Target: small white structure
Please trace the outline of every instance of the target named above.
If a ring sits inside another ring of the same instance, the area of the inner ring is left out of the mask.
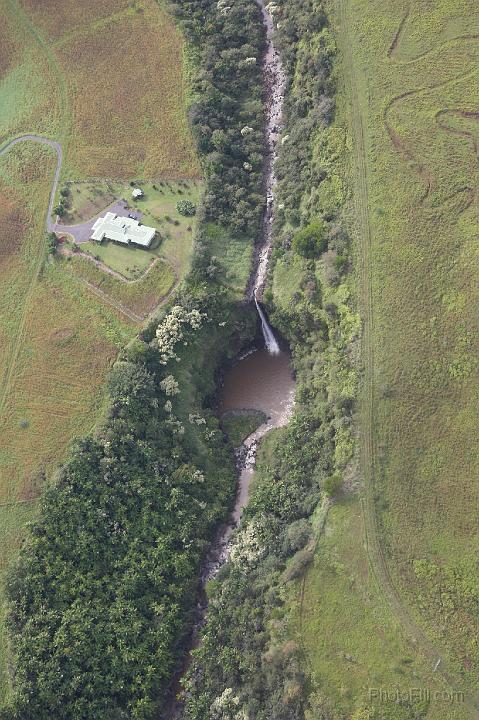
[[[132,192],[132,197],[135,199],[137,199],[143,196],[143,191],[139,188],[134,188]]]
[[[111,212],[107,212],[105,216],[97,219],[93,225],[92,232],[90,239],[99,242],[107,239],[127,245],[131,243],[144,247],[150,247],[156,232],[155,228],[141,225],[138,220],[128,217],[118,216]]]

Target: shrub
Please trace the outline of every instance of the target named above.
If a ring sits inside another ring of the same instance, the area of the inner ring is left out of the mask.
[[[60,217],[62,217],[65,215],[66,211],[66,210],[65,206],[61,203],[54,208],[54,212]]]
[[[196,205],[192,202],[188,200],[181,200],[177,202],[176,208],[181,215],[188,216],[192,216],[196,214]]]
[[[295,252],[305,258],[310,259],[316,258],[327,249],[327,240],[325,231],[326,227],[324,222],[320,220],[316,220],[297,232],[293,238],[292,243],[292,247]]]
[[[344,271],[347,265],[348,259],[346,256],[342,255],[337,255],[334,261],[334,264],[337,271],[341,273]]]
[[[51,255],[55,254],[58,244],[58,239],[55,233],[54,234],[53,232],[48,234],[47,243],[47,251],[49,255]]]
[[[324,490],[326,494],[330,497],[334,497],[338,495],[341,489],[342,485],[342,479],[340,473],[334,473],[325,480],[324,485]]]

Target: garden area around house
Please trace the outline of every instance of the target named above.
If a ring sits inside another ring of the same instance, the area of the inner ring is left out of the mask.
[[[124,200],[128,208],[123,211],[126,216],[129,212],[141,217],[140,223],[157,229],[156,236],[150,248],[143,248],[132,245],[126,246],[106,240],[101,243],[93,241],[81,243],[81,251],[89,253],[128,279],[138,279],[155,259],[162,258],[170,264],[179,278],[183,279],[189,268],[192,254],[193,242],[197,224],[196,213],[202,190],[202,183],[195,180],[182,180],[178,181],[158,180],[158,181],[119,183],[73,183],[63,186],[63,192],[67,192],[65,205],[66,211],[60,222],[66,226],[86,221],[97,214],[101,214],[110,204],[119,198]],[[138,198],[132,198],[132,187],[139,187],[144,194]],[[67,245],[72,248],[74,243]]]

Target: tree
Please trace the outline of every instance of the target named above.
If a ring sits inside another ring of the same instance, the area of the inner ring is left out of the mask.
[[[293,250],[298,254],[308,259],[313,259],[318,257],[327,249],[326,226],[323,220],[316,220],[297,232],[293,238],[292,243]]]
[[[61,203],[54,208],[54,211],[58,216],[62,217],[65,215],[66,211],[66,210],[65,206]]]
[[[53,232],[52,232],[48,234],[47,241],[47,250],[49,255],[51,255],[55,254],[57,249],[58,243],[58,239],[55,233]]]

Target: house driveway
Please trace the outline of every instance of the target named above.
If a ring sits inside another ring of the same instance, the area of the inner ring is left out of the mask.
[[[93,226],[97,218],[104,216],[106,212],[110,211],[119,216],[126,217],[130,214],[135,220],[141,221],[142,213],[128,208],[124,201],[120,200],[114,202],[91,219],[82,223],[71,225],[60,223],[52,223],[51,230],[58,234],[67,233],[71,235],[76,243],[79,244],[90,241]]]

